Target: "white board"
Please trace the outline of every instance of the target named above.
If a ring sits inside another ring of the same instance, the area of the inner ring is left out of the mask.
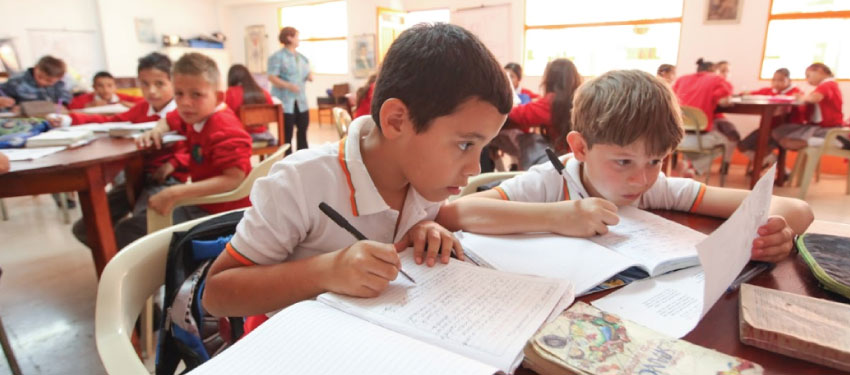
[[[513,33],[511,19],[511,4],[499,4],[457,9],[451,14],[451,23],[463,27],[476,35],[493,54],[502,66],[512,61],[512,49]]]
[[[42,29],[28,29],[27,33],[33,62],[37,61],[43,56],[48,54],[61,59],[65,62],[71,75],[79,75],[80,81],[90,85],[92,76],[97,72],[105,69],[105,61],[101,38],[97,31],[85,31]]]

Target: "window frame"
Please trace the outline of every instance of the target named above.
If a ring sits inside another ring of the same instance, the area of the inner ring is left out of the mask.
[[[602,27],[613,26],[633,26],[672,23],[679,22],[679,38],[676,56],[676,65],[681,53],[681,40],[684,12],[684,4],[686,0],[682,0],[682,7],[679,17],[651,19],[641,19],[625,21],[613,21],[565,24],[535,25],[527,25],[528,2],[524,0],[523,27],[523,32],[522,65],[526,66],[527,46],[527,34],[528,30],[556,30],[572,28]],[[540,75],[528,74],[529,76],[542,77],[542,71]]]
[[[819,19],[850,19],[850,10],[836,11],[804,12],[772,14],[773,0],[770,0],[769,6],[767,11],[768,15],[764,33],[762,53],[760,63],[757,79],[760,81],[770,80],[770,78],[762,78],[764,66],[764,62],[766,51],[768,33],[771,21],[778,20],[796,20]],[[850,81],[850,77],[844,78],[833,77],[834,81]],[[792,79],[793,80],[802,80],[800,79]]]
[[[313,38],[299,39],[300,42],[311,42],[334,41],[342,40],[346,42],[346,53],[347,57],[345,60],[346,67],[343,73],[311,71],[317,75],[347,75],[350,67],[349,64],[350,56],[348,56],[350,48],[348,45],[348,32],[346,31],[346,34],[340,37],[327,37]],[[312,6],[329,3],[340,2],[346,5],[346,16],[348,13],[348,0],[326,0],[324,1],[320,1],[298,4],[285,5],[277,7],[277,17],[278,35],[283,28],[282,23],[282,10],[286,8],[308,6]],[[348,25],[348,20],[346,17],[346,30]]]

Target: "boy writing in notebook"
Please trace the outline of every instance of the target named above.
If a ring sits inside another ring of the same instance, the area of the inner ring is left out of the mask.
[[[250,195],[254,206],[247,210],[231,242],[210,268],[203,297],[204,308],[216,316],[235,316],[266,314],[328,291],[359,297],[377,296],[397,277],[400,265],[398,252],[413,244],[416,262],[434,265],[439,251],[441,260],[448,263],[449,251],[461,249],[449,232],[432,222],[444,200],[465,185],[468,177],[478,174],[481,149],[496,135],[513,103],[507,78],[495,58],[473,34],[453,24],[416,25],[401,34],[388,51],[375,87],[370,116],[362,116],[351,124],[347,137],[338,143],[296,152],[275,165],[268,176],[257,181]],[[326,217],[317,207],[324,201],[369,239],[360,241]]]
[[[642,71],[612,71],[586,83],[579,90],[574,101],[571,132],[566,136],[572,152],[559,160],[564,163],[563,176],[549,163],[541,164],[493,189],[458,199],[441,209],[437,221],[449,229],[491,234],[534,232],[549,232],[570,236],[584,237],[607,233],[607,226],[618,224],[617,206],[634,205],[644,209],[661,209],[683,211],[724,218],[729,217],[749,193],[745,190],[708,186],[690,179],[666,177],[661,171],[662,161],[683,138],[679,105],[670,89],[659,79]],[[774,196],[771,202],[770,219],[758,231],[759,237],[753,241],[752,258],[756,260],[777,261],[788,255],[792,247],[793,234],[804,232],[814,217],[806,201]]]
[[[230,191],[239,186],[251,170],[251,138],[233,112],[223,103],[224,92],[219,90],[221,78],[218,68],[212,59],[199,53],[186,53],[174,65],[172,71],[174,79],[174,95],[177,108],[166,115],[166,121],[159,121],[155,128],[139,137],[136,143],[143,147],[154,146],[158,149],[162,147],[162,136],[172,130],[187,137],[186,144],[190,154],[188,168],[192,183],[171,186],[158,192],[148,200],[148,206],[161,214],[173,212],[175,223],[211,214],[249,206],[251,203],[247,197],[236,201],[174,208],[176,202],[183,199],[206,196]],[[145,217],[141,217],[138,228],[144,230],[141,235],[147,232]]]

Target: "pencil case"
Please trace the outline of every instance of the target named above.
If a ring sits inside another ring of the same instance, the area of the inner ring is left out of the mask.
[[[806,233],[797,237],[796,245],[802,257],[824,289],[837,293],[850,299],[850,238],[831,235]]]

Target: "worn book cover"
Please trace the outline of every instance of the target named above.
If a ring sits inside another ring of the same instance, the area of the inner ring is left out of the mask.
[[[534,335],[525,348],[526,359],[524,365],[539,373],[548,375],[557,374],[657,374],[754,375],[763,373],[762,367],[758,364],[695,345],[654,331],[600,310],[581,302],[577,302],[552,322],[544,326]]]
[[[846,371],[850,371],[850,305],[756,286],[744,283],[741,289],[739,318],[740,338],[743,343],[778,353]]]

